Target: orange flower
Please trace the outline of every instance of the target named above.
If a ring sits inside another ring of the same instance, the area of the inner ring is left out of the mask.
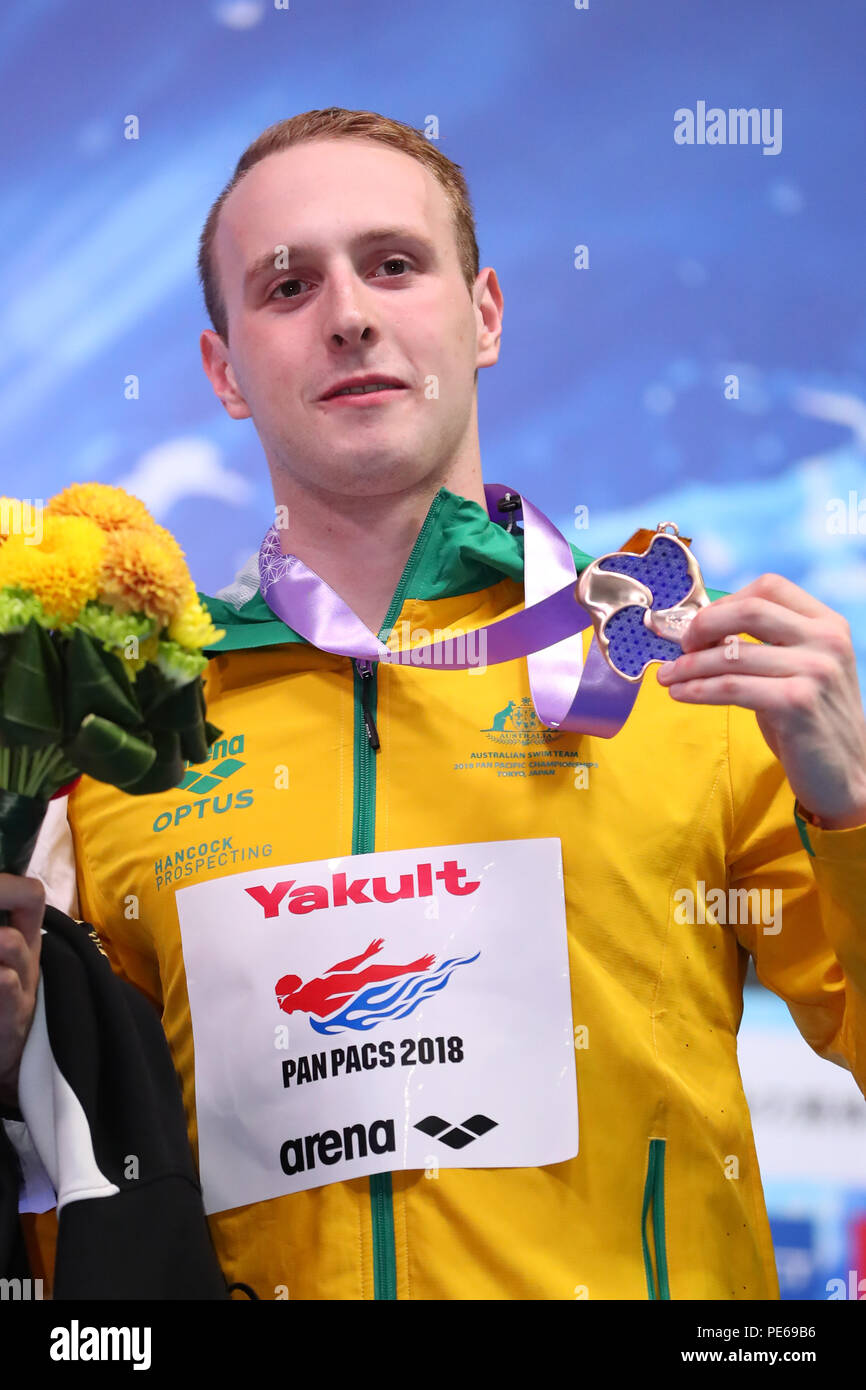
[[[156,525],[143,501],[119,487],[95,483],[72,484],[49,501],[47,508],[48,512],[57,515],[72,515],[88,517],[107,532],[130,527],[142,530]]]
[[[142,529],[127,528],[108,532],[99,598],[122,612],[140,612],[154,618],[163,626],[169,622],[184,600],[190,580],[179,546],[175,543],[169,544],[156,528]]]
[[[152,521],[150,529],[158,536],[164,546],[184,568],[188,583],[192,586],[192,581],[188,571],[185,553],[171,531]]]

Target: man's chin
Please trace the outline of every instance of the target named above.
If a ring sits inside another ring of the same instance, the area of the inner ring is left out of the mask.
[[[409,449],[370,452],[362,449],[344,450],[335,449],[312,471],[306,465],[304,472],[313,488],[343,495],[366,496],[378,496],[406,490],[414,482],[422,483],[430,469],[419,465],[419,454],[417,450]]]

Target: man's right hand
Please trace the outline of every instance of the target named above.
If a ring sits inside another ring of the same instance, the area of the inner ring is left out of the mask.
[[[19,1067],[24,1046],[34,1015],[39,974],[41,934],[45,903],[45,891],[42,882],[35,878],[0,874],[0,909],[8,909],[10,925],[0,927],[0,1104],[17,1108]]]

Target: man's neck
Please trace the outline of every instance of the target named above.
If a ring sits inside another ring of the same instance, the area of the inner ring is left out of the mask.
[[[288,526],[280,532],[282,551],[297,556],[342,598],[374,634],[380,633],[392,599],[431,504],[441,485],[486,507],[480,469],[475,473],[428,482],[416,491],[373,497],[315,494],[294,486],[275,486],[275,501],[288,507]]]

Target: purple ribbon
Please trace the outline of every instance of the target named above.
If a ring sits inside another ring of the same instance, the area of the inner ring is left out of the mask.
[[[590,625],[591,617],[575,597],[577,574],[570,546],[552,522],[523,496],[511,513],[499,511],[499,501],[520,496],[501,484],[484,484],[485,498],[490,519],[500,525],[523,511],[525,608],[508,617],[458,636],[401,650],[384,645],[329,585],[296,556],[283,553],[278,528],[270,526],[259,551],[260,588],[270,609],[299,635],[320,650],[366,662],[376,661],[451,670],[476,668],[526,657],[532,700],[539,719],[549,727],[607,737],[615,735],[629,717],[640,683],[624,680],[609,667],[593,637],[585,667],[581,633]]]

